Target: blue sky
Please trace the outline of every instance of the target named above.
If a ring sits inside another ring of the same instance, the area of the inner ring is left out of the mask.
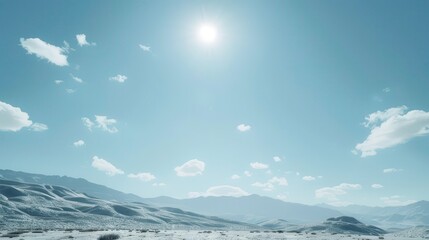
[[[79,177],[123,191],[146,197],[165,195],[181,198],[204,196],[259,194],[288,201],[311,204],[324,203],[334,204],[399,205],[429,198],[427,189],[429,162],[429,108],[428,93],[429,35],[427,29],[429,3],[425,1],[378,1],[364,4],[357,1],[166,1],[0,1],[0,8],[0,67],[0,168],[39,173]],[[203,25],[209,28],[209,36],[200,33]]]

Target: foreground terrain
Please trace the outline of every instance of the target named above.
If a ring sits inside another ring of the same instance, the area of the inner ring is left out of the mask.
[[[143,239],[176,240],[191,239],[189,240],[204,239],[239,240],[252,239],[256,240],[263,239],[272,239],[276,240],[287,239],[291,240],[308,239],[343,240],[368,240],[372,239],[411,240],[425,239],[426,238],[416,236],[412,238],[400,236],[401,235],[388,234],[382,237],[374,236],[351,235],[320,233],[289,233],[285,232],[261,231],[199,231],[193,230],[189,231],[183,230],[173,230],[151,231],[141,230],[95,231],[83,231],[72,230],[68,231],[35,231],[31,232],[23,231],[23,233],[17,232],[14,236],[13,232],[1,232],[1,238],[6,238],[11,237],[19,239],[39,239],[48,240],[71,239],[97,239],[101,236],[108,234],[118,235],[120,239]]]

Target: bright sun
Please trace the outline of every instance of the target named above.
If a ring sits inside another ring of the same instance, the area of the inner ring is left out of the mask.
[[[199,29],[198,32],[198,38],[203,42],[209,44],[211,44],[215,42],[217,38],[217,31],[216,27],[210,24],[202,24]]]

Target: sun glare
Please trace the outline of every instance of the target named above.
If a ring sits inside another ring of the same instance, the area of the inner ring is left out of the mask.
[[[199,29],[198,32],[198,38],[204,43],[209,44],[213,44],[217,39],[217,31],[216,27],[210,24],[202,24]]]

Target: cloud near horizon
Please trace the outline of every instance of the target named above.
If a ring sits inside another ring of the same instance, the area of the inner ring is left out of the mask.
[[[265,191],[270,191],[274,190],[276,185],[279,186],[288,186],[288,181],[283,177],[274,177],[265,182],[266,183],[257,182],[253,183],[252,186],[260,188]]]
[[[342,184],[332,187],[326,187],[318,189],[315,192],[315,197],[321,199],[325,199],[331,202],[337,202],[338,200],[338,196],[347,194],[348,189],[349,190],[359,190],[363,187],[359,184],[340,183]]]
[[[188,195],[189,198],[206,197],[219,197],[223,196],[234,197],[248,196],[250,194],[240,188],[235,186],[225,185],[221,185],[219,186],[215,186],[211,187],[204,192],[189,192]]]
[[[152,173],[146,172],[140,172],[142,173],[132,174],[128,174],[128,177],[131,178],[137,179],[144,182],[148,182],[156,179],[156,178]]]
[[[107,174],[108,176],[112,176],[124,174],[124,171],[116,167],[111,163],[106,160],[103,159],[98,157],[99,156],[94,156],[92,159],[92,167]]]
[[[205,168],[205,164],[204,162],[197,159],[193,159],[191,160],[186,162],[182,165],[181,166],[177,166],[174,170],[175,170],[177,176],[182,177],[190,177],[200,175],[204,172]]]
[[[364,126],[372,129],[366,140],[356,145],[355,150],[361,152],[361,157],[375,156],[378,150],[389,148],[407,142],[413,138],[429,134],[429,113],[422,110],[412,110],[407,112],[408,107],[404,106],[393,108],[391,108],[384,111],[378,111],[368,115],[365,119]]]
[[[66,49],[47,43],[42,40],[38,38],[29,38],[25,39],[20,37],[20,42],[22,47],[26,50],[28,54],[32,54],[36,55],[39,59],[45,59],[54,64],[58,66],[69,66],[66,53],[68,52]]]

